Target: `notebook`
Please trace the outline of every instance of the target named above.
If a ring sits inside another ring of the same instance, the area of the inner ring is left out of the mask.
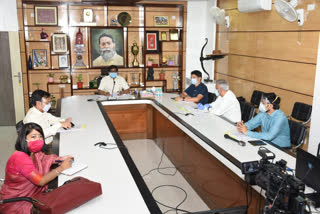
[[[75,162],[73,162],[72,165],[73,166],[61,172],[62,174],[70,176],[88,167],[86,164]]]

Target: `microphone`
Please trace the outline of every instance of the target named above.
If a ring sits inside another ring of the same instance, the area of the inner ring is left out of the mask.
[[[113,95],[113,93],[115,85],[115,80],[113,80],[113,86],[111,95]]]
[[[241,141],[238,140],[232,137],[228,134],[224,134],[224,138],[229,139],[236,142],[241,146],[245,146],[247,144],[245,142]]]

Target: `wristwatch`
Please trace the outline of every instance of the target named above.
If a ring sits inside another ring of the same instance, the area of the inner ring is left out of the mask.
[[[182,100],[185,101],[185,97],[183,97]]]

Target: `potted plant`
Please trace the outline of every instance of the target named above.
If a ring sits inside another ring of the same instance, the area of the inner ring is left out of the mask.
[[[165,80],[165,72],[162,68],[162,71],[161,69],[159,75],[160,79],[161,80]]]
[[[153,59],[149,57],[147,62],[147,66],[148,66],[152,67],[153,63]]]
[[[83,84],[82,79],[83,81],[82,74],[80,74],[77,76],[76,77],[78,81],[77,83],[78,89],[83,88]]]
[[[49,73],[48,76],[48,82],[50,83],[54,83],[54,73]]]
[[[172,56],[169,56],[168,59],[168,64],[169,66],[173,66],[174,65],[174,61]]]
[[[36,82],[31,84],[37,87],[38,90],[39,88],[40,83]]]

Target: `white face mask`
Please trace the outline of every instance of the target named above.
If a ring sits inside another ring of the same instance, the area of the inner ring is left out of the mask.
[[[191,81],[192,84],[195,85],[198,83],[196,78],[192,78]]]
[[[259,107],[259,111],[265,113],[266,111],[266,109],[263,103],[261,102],[260,101]]]
[[[44,112],[48,112],[51,107],[51,103],[48,104],[43,107],[43,110]]]
[[[214,93],[217,97],[221,95],[220,94],[218,90],[219,89],[215,89]]]

